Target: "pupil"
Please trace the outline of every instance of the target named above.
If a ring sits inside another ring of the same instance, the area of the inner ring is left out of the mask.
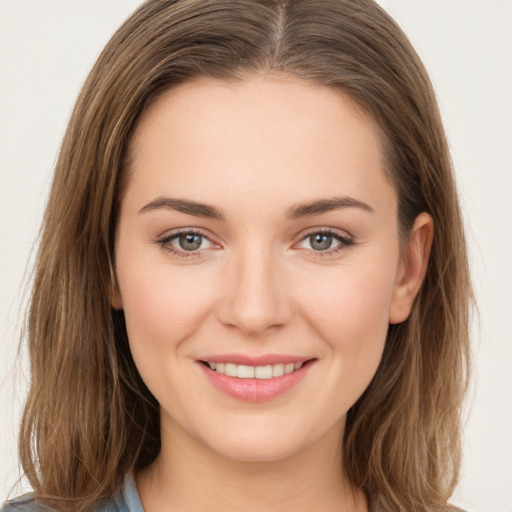
[[[182,249],[190,251],[196,250],[200,247],[201,243],[201,236],[191,233],[180,235],[179,240],[180,245]]]
[[[311,245],[313,249],[318,250],[324,250],[329,249],[332,243],[332,236],[327,234],[318,233],[310,237],[311,241]]]

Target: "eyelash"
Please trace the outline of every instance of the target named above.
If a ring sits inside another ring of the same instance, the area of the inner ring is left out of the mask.
[[[157,241],[158,244],[167,252],[172,254],[177,257],[186,259],[187,258],[196,258],[200,257],[200,251],[182,251],[178,250],[169,243],[182,235],[186,235],[190,234],[199,236],[208,240],[210,239],[201,232],[193,229],[185,229],[187,230],[178,231]]]
[[[322,258],[336,255],[346,248],[354,245],[355,241],[353,238],[341,235],[336,231],[326,228],[322,228],[311,231],[303,236],[300,241],[301,242],[316,234],[331,236],[341,244],[334,248],[323,251],[306,250],[309,254],[316,258]],[[201,251],[190,251],[178,250],[169,243],[182,235],[196,235],[208,240],[210,239],[202,232],[192,229],[187,229],[176,232],[157,241],[158,245],[167,252],[179,258],[191,258],[196,259],[201,257]]]
[[[301,242],[313,236],[318,234],[330,236],[336,241],[340,242],[338,246],[324,251],[306,250],[309,254],[316,258],[322,258],[326,257],[335,256],[347,248],[354,245],[355,241],[352,237],[348,236],[344,236],[335,231],[331,229],[325,228],[313,230],[307,233],[301,238]]]

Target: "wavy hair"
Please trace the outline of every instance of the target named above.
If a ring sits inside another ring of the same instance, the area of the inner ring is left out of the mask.
[[[284,73],[341,91],[354,99],[378,124],[385,144],[386,170],[398,194],[399,230],[405,240],[418,213],[427,212],[434,218],[435,235],[426,277],[409,318],[404,323],[390,326],[382,360],[372,382],[348,414],[342,446],[344,469],[352,483],[379,497],[386,509],[400,511],[448,510],[447,502],[457,481],[460,462],[460,409],[469,371],[468,316],[472,296],[461,215],[447,143],[433,89],[421,61],[397,24],[372,0],[149,0],[133,13],[109,41],[86,80],[73,111],[58,158],[42,227],[26,330],[30,356],[31,384],[21,425],[20,448],[21,463],[39,499],[59,510],[91,511],[99,501],[113,494],[127,472],[140,470],[154,460],[160,448],[158,403],[142,382],[129,352],[123,313],[112,309],[114,239],[120,199],[126,183],[127,150],[135,125],[149,103],[168,88],[205,76],[223,80],[243,80],[248,74],[265,72]]]

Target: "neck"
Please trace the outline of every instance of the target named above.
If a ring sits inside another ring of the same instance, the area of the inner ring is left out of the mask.
[[[155,462],[137,476],[137,486],[144,508],[148,512],[170,511],[177,512],[197,512],[201,511],[220,512],[239,510],[250,512],[265,510],[273,512],[289,511],[300,512],[319,510],[326,512],[363,512],[367,510],[366,497],[362,491],[351,486],[342,470],[341,449],[342,428],[338,425],[313,446],[287,457],[276,460],[260,462],[234,460],[224,457],[186,435],[180,435],[180,428],[174,425],[172,429],[162,430],[162,450]]]

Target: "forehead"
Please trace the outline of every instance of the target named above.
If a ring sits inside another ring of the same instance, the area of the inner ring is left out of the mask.
[[[375,122],[351,99],[337,89],[316,85],[291,76],[262,76],[231,82],[209,79],[201,79],[172,88],[153,101],[139,121],[130,146],[130,182],[143,193],[156,195],[172,190],[173,195],[188,195],[192,188],[205,199],[215,200],[216,192],[242,194],[246,197],[286,190],[290,200],[347,193],[354,194],[377,195],[385,182],[384,162],[380,132]]]

